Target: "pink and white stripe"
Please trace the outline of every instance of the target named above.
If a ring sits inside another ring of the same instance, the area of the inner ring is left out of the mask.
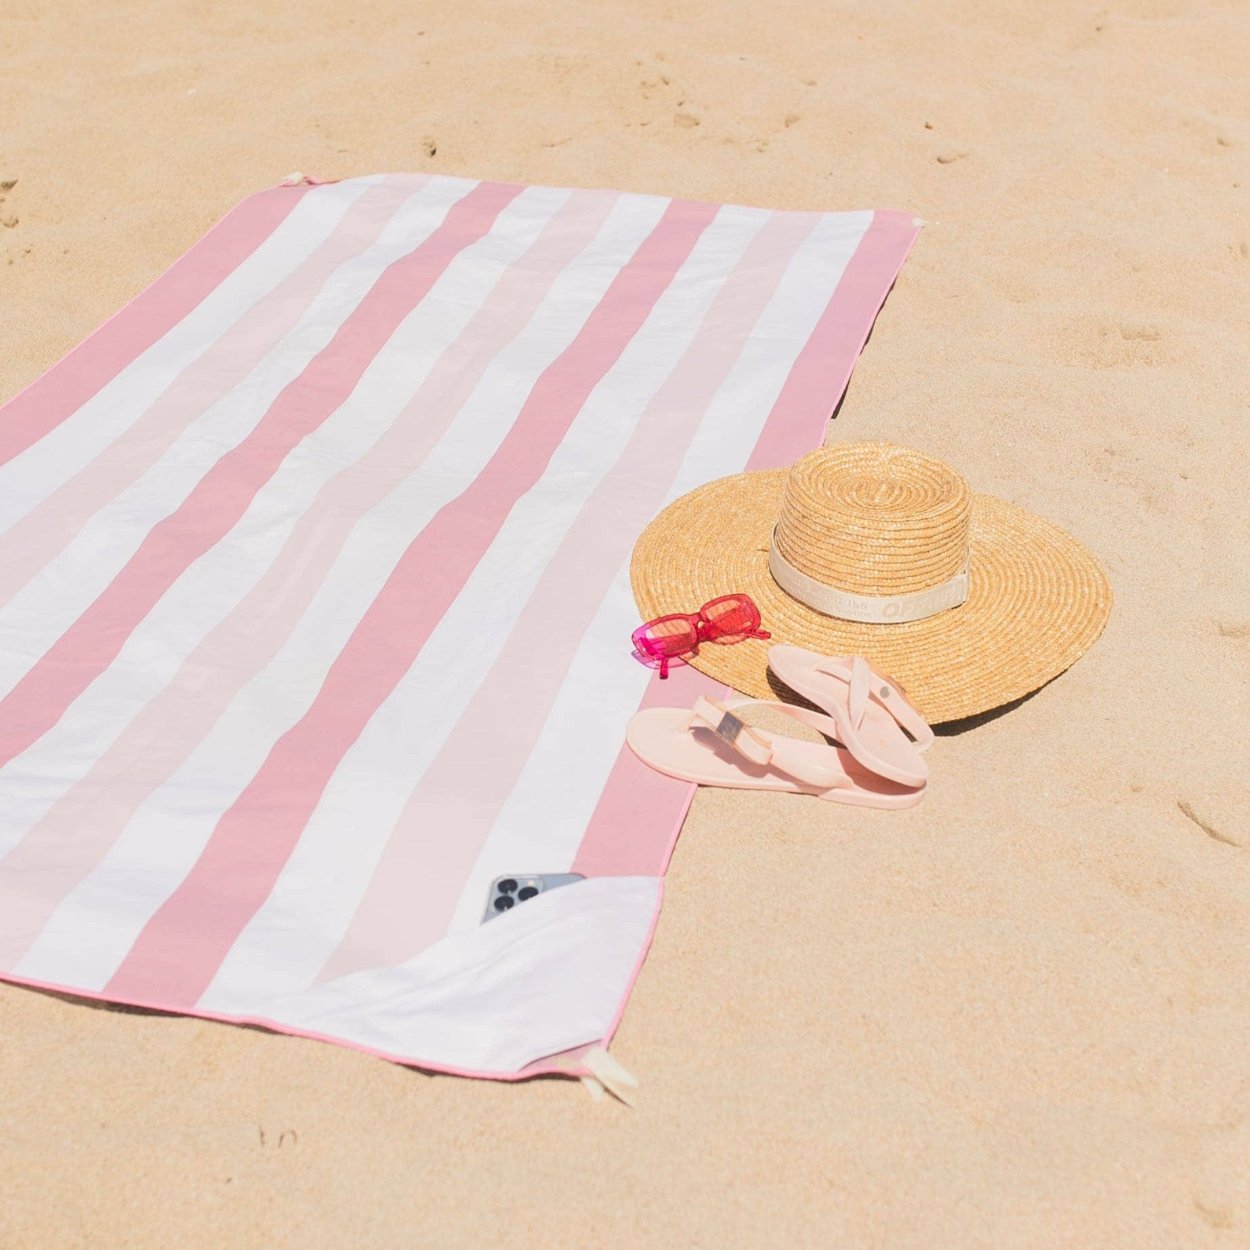
[[[898,213],[793,214],[633,195],[398,175],[269,190],[241,205],[158,282],[0,413],[0,978],[325,1038],[426,1067],[507,1079],[549,1069],[544,1059],[610,1039],[651,936],[668,856],[693,791],[642,768],[621,748],[624,722],[641,703],[688,698],[706,682],[688,669],[663,687],[629,657],[628,557],[636,534],[667,501],[710,477],[787,462],[819,442],[874,318],[917,233],[913,220]],[[588,877],[482,925],[488,882],[501,873],[575,871]]]

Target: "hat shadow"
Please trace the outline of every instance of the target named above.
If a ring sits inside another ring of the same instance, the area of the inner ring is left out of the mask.
[[[985,711],[962,718],[940,722],[932,727],[936,737],[954,737],[993,722],[1028,702],[1051,682],[1047,681],[1041,687],[1011,701]],[[775,698],[779,701],[803,707],[815,712],[821,712],[825,709],[806,699],[780,681],[771,670],[766,670],[766,678]]]
[[[939,737],[953,737],[988,724],[1013,711],[1033,698],[1039,692],[1035,690],[1014,700],[983,712],[959,719],[942,722],[933,726],[934,734]]]

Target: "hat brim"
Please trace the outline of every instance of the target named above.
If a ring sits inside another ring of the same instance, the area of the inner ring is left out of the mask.
[[[720,595],[743,591],[756,602],[772,641],[747,640],[733,645],[706,644],[689,661],[695,668],[750,696],[775,697],[767,673],[767,650],[773,643],[788,643],[829,655],[863,655],[880,671],[891,676],[930,723],[962,719],[1003,705],[1036,690],[1072,665],[1096,641],[1109,616],[1112,599],[1109,583],[1098,561],[1077,539],[1037,516],[995,497],[973,496],[970,531],[970,594],[964,604],[917,622],[866,625],[825,616],[791,597],[776,584],[767,565],[771,534],[780,511],[788,469],[743,473],[713,481],[679,498],[653,520],[636,544],[631,565],[632,588],[644,619],[691,610]]]

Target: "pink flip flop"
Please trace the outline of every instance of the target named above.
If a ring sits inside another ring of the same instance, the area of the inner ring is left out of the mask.
[[[836,802],[887,809],[913,807],[923,797],[924,785],[909,787],[875,775],[841,747],[807,741],[744,724],[737,713],[751,706],[771,706],[829,736],[837,729],[831,717],[791,705],[751,699],[722,703],[700,696],[692,710],[677,708],[651,708],[634,715],[626,729],[627,744],[642,761],[662,773],[703,785],[808,794]]]
[[[934,742],[933,731],[890,678],[875,671],[863,657],[829,657],[791,645],[776,645],[769,649],[769,667],[784,684],[828,713],[838,727],[832,734],[860,763],[878,775],[911,787],[925,783],[929,769],[921,754]]]

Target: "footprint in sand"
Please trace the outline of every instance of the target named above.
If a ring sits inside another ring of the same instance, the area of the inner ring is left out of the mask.
[[[1156,326],[1143,323],[1119,323],[1090,317],[1080,319],[1055,335],[1054,354],[1062,363],[1083,365],[1097,369],[1116,368],[1153,367],[1166,363],[1167,355],[1163,334]]]
[[[1183,815],[1212,840],[1234,848],[1241,848],[1243,843],[1235,837],[1230,835],[1224,830],[1217,826],[1197,811],[1192,803],[1180,797],[1177,801],[1177,806]]]
[[[1209,1200],[1205,1202],[1194,1197],[1193,1204],[1196,1211],[1209,1226],[1216,1229],[1230,1229],[1235,1227],[1235,1216],[1230,1206]]]

